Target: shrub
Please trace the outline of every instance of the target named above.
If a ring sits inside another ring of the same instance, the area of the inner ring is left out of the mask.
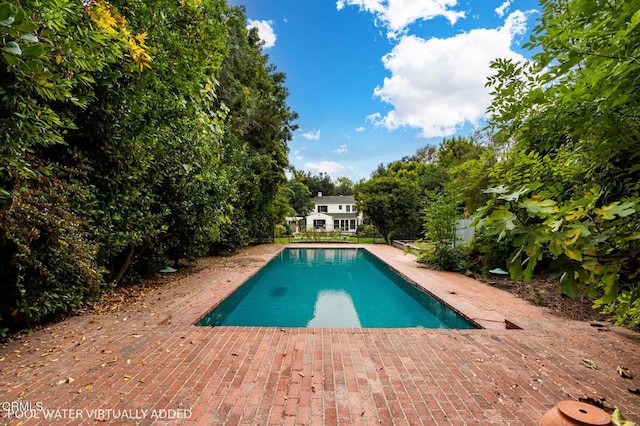
[[[362,224],[358,226],[356,233],[357,236],[360,237],[376,235],[380,235],[378,230],[374,225],[366,224]]]
[[[486,274],[490,269],[498,268],[507,269],[507,260],[513,249],[509,239],[498,241],[495,236],[489,236],[483,228],[479,227],[475,229],[474,238],[469,242],[468,249],[469,256],[473,264],[472,268],[479,273]]]
[[[279,238],[281,237],[285,237],[291,234],[290,232],[290,228],[287,226],[280,224],[279,224],[275,226],[275,237]]]
[[[10,205],[0,211],[0,290],[3,296],[0,306],[0,317],[4,325],[14,328],[42,321],[71,311],[100,294],[104,282],[96,261],[98,248],[88,231],[89,223],[86,210],[91,208],[91,193],[78,182],[51,177],[28,180],[13,192]]]
[[[472,264],[471,260],[467,252],[467,248],[463,246],[453,247],[447,244],[435,244],[422,251],[417,260],[418,262],[436,270],[441,270],[457,272],[466,271]]]

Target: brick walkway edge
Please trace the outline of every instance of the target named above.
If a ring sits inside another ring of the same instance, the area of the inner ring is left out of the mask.
[[[233,327],[197,327],[192,324],[283,249],[282,245],[263,245],[246,249],[231,257],[202,259],[191,274],[179,275],[140,302],[126,304],[112,314],[76,316],[2,345],[0,354],[0,424],[30,424],[279,425],[537,425],[540,417],[560,400],[590,397],[618,407],[626,418],[640,423],[640,397],[628,391],[640,387],[640,334],[617,327],[604,331],[585,323],[562,320],[503,291],[458,274],[436,272],[416,267],[415,257],[387,245],[361,245],[405,276],[484,328],[476,330],[389,329],[325,329]],[[616,370],[622,365],[634,373],[634,379],[623,379]],[[522,329],[505,329],[506,319]],[[597,369],[588,368],[584,360],[594,363]]]

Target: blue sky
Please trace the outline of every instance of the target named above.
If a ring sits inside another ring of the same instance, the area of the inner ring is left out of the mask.
[[[489,61],[497,57],[523,59],[531,55],[521,48],[540,15],[538,0],[231,0],[230,5],[245,5],[249,26],[256,26],[265,43],[263,49],[277,69],[287,75],[286,85],[290,92],[288,105],[299,114],[298,129],[289,145],[289,160],[298,169],[316,173],[327,172],[334,178],[346,176],[355,181],[368,178],[378,165],[398,160],[425,145],[438,145],[444,137],[472,134],[473,129],[484,125],[486,107],[492,102],[484,82],[490,74]]]

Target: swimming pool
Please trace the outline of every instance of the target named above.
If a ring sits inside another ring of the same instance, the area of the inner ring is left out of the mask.
[[[204,326],[322,327],[327,328],[353,327],[358,328],[402,328],[413,327],[469,329],[477,327],[440,302],[416,288],[394,272],[391,268],[365,249],[357,248],[286,248],[196,324]]]

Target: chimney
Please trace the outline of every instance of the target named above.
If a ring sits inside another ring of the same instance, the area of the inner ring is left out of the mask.
[[[317,195],[317,197],[322,197],[322,192],[318,192]]]

